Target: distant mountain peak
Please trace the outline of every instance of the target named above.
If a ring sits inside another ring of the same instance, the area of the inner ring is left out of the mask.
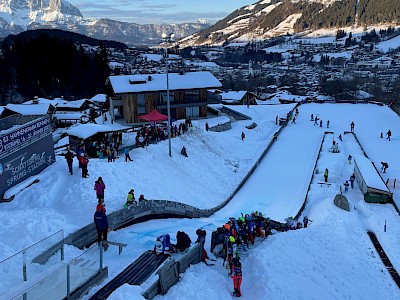
[[[102,40],[113,40],[132,45],[144,44],[151,45],[156,44],[160,41],[162,32],[174,32],[177,38],[181,38],[203,29],[209,27],[207,22],[188,23],[168,25],[167,24],[157,25],[152,24],[146,25],[117,21],[109,19],[85,19],[79,10],[67,1],[63,0],[0,0],[0,37],[4,37],[10,34],[17,34],[23,31],[32,29],[47,28],[61,29],[78,33]]]

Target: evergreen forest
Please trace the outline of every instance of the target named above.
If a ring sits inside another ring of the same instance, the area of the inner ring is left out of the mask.
[[[61,97],[68,99],[88,98],[98,93],[104,93],[105,82],[110,73],[108,62],[107,48],[104,42],[96,40],[73,33],[56,30],[36,30],[22,33],[16,36],[8,36],[1,44],[0,71],[0,106],[9,103],[17,103],[31,99],[35,96],[48,98]],[[98,46],[93,53],[85,52],[82,44]]]

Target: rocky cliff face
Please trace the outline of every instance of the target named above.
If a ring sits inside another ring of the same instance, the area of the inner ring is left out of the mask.
[[[52,28],[66,30],[90,36],[97,39],[108,40],[113,40],[125,43],[129,45],[136,45],[140,44],[151,45],[158,44],[162,33],[167,32],[174,32],[177,38],[181,38],[192,34],[210,26],[203,22],[172,25],[141,25],[133,23],[121,22],[108,19],[85,19],[82,15],[78,8],[63,0],[0,0],[0,37],[4,37],[10,34],[16,34],[26,30],[42,28]]]

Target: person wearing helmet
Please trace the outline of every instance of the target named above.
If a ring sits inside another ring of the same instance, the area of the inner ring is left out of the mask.
[[[241,295],[242,272],[242,266],[240,261],[239,258],[233,258],[232,261],[232,274],[231,278],[233,279],[233,283],[234,289],[233,296],[238,297],[242,296]]]
[[[229,236],[227,246],[226,256],[227,264],[227,268],[229,271],[229,275],[231,275],[231,261],[233,257],[234,251],[234,244],[236,247],[236,241],[235,237],[231,236]],[[225,262],[225,258],[224,261],[223,266]]]

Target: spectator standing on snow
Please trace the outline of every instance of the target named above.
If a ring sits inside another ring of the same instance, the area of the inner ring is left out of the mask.
[[[350,154],[348,157],[348,163],[351,164],[352,162],[352,157]]]
[[[129,148],[127,147],[125,147],[124,150],[125,157],[125,161],[126,163],[129,159],[129,161],[133,161],[130,156],[129,152]]]
[[[206,131],[209,131],[209,125],[207,121],[205,124],[205,127]]]
[[[327,127],[328,129],[330,125],[330,121],[328,119],[327,123]]]
[[[352,121],[350,125],[351,129],[351,133],[352,131],[354,134],[354,129],[355,125],[353,121]]]
[[[98,236],[97,241],[101,247],[100,243],[104,240],[105,241],[107,241],[107,235],[110,230],[108,223],[107,214],[106,216],[105,206],[103,205],[99,206],[98,204],[96,211],[94,215],[94,222],[96,227],[97,233]],[[104,244],[104,251],[107,251],[108,247],[107,243],[105,246]]]
[[[88,174],[88,164],[89,160],[85,153],[81,153],[78,159],[80,163],[82,171],[82,178],[87,178]]]
[[[243,132],[242,131],[241,136],[242,142],[245,138],[245,133]]]
[[[70,151],[69,147],[66,154],[65,153],[65,158],[67,162],[68,168],[71,175],[73,175],[73,169],[72,169],[74,154]]]
[[[328,181],[329,171],[326,167],[324,174],[324,177],[326,183]]]
[[[386,132],[387,138],[390,142],[391,135],[391,131],[389,129],[387,133]]]
[[[98,199],[104,199],[104,191],[106,187],[104,181],[103,183],[102,177],[98,177],[98,180],[95,182],[94,189],[96,191],[96,195]]]
[[[348,181],[346,179],[346,182],[344,184],[345,189],[344,192],[346,193],[348,191],[349,185]]]
[[[354,172],[350,177],[350,183],[352,190],[354,188],[355,176]]]

